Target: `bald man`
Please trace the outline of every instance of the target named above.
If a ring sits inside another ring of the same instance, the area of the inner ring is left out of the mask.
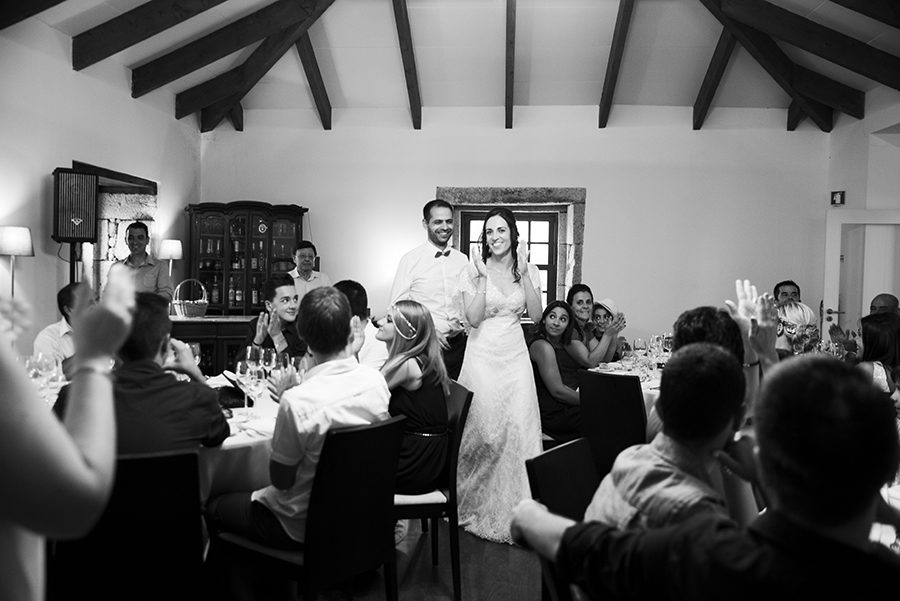
[[[900,310],[900,302],[896,296],[888,293],[881,293],[874,297],[870,304],[870,314],[897,312]]]

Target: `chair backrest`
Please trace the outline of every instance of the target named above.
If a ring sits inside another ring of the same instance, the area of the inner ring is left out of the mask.
[[[48,598],[118,599],[124,596],[136,599],[181,597],[182,593],[199,592],[198,578],[202,563],[204,546],[197,450],[119,456],[117,460],[114,486],[109,502],[97,524],[87,536],[77,540],[52,542],[48,565]],[[65,511],[63,498],[59,510]]]
[[[601,480],[596,469],[590,443],[586,438],[580,438],[551,448],[525,462],[532,497],[545,505],[551,512],[578,521],[582,520],[585,512]],[[551,601],[569,601],[573,598],[570,588],[570,584],[559,575],[553,562],[540,558],[543,580],[543,585]]]
[[[578,439],[559,445],[525,461],[532,497],[546,506],[551,512],[578,521],[583,519],[584,513],[600,483],[589,441],[585,438]]]
[[[404,417],[398,416],[375,424],[333,430],[328,432],[320,456],[310,497],[305,535],[304,568],[306,578],[313,577],[320,587],[344,581],[357,574],[384,564],[395,553],[393,533],[393,498]]]
[[[625,448],[646,442],[647,419],[640,379],[636,376],[605,374],[582,370],[579,374],[580,405],[581,409],[583,434],[590,442],[598,474],[601,478],[609,472],[617,455]]]
[[[450,438],[448,452],[446,474],[442,481],[447,483],[447,488],[442,490],[447,497],[451,505],[456,505],[457,487],[457,471],[459,452],[464,429],[474,393],[455,381],[450,382],[450,393],[447,397],[448,426]]]

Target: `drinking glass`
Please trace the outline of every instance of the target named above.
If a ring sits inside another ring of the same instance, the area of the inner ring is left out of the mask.
[[[264,348],[262,351],[262,367],[264,367],[267,375],[271,374],[278,363],[279,356],[277,350],[274,348]]]
[[[199,343],[195,342],[192,342],[187,344],[191,350],[194,357],[195,364],[199,366],[201,362],[201,347]]]
[[[255,368],[251,367],[250,362],[245,360],[240,360],[236,362],[235,373],[244,393],[244,404],[243,419],[249,418],[248,391],[252,385],[252,383],[254,378]]]
[[[636,338],[633,342],[633,349],[636,355],[641,356],[645,356],[647,353],[647,345],[645,341],[641,338]]]
[[[655,334],[650,336],[649,343],[649,354],[654,357],[658,357],[662,353],[663,345],[663,339],[662,335]]]
[[[620,362],[627,371],[631,371],[633,369],[635,362],[635,357],[632,351],[624,351],[620,359]]]
[[[666,353],[671,353],[673,346],[673,340],[674,340],[672,332],[667,332],[663,334],[663,351]]]
[[[251,345],[246,347],[245,359],[250,369],[254,370],[258,368],[260,364],[262,355],[262,350],[259,346]]]

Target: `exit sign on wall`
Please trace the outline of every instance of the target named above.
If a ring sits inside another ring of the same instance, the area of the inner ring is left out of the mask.
[[[845,193],[844,189],[839,191],[832,191],[831,196],[831,206],[843,206],[845,203]]]

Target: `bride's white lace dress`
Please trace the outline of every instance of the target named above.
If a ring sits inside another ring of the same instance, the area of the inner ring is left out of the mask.
[[[461,372],[458,381],[474,393],[473,399],[462,439],[458,466],[459,524],[477,536],[496,542],[511,542],[509,527],[513,509],[519,501],[530,496],[524,461],[541,452],[540,415],[532,369],[520,321],[525,308],[524,293],[520,285],[507,297],[492,282],[488,275],[484,321],[470,331]],[[473,295],[476,287],[465,269],[459,286]],[[529,272],[533,282],[539,281],[537,269],[529,264]]]

